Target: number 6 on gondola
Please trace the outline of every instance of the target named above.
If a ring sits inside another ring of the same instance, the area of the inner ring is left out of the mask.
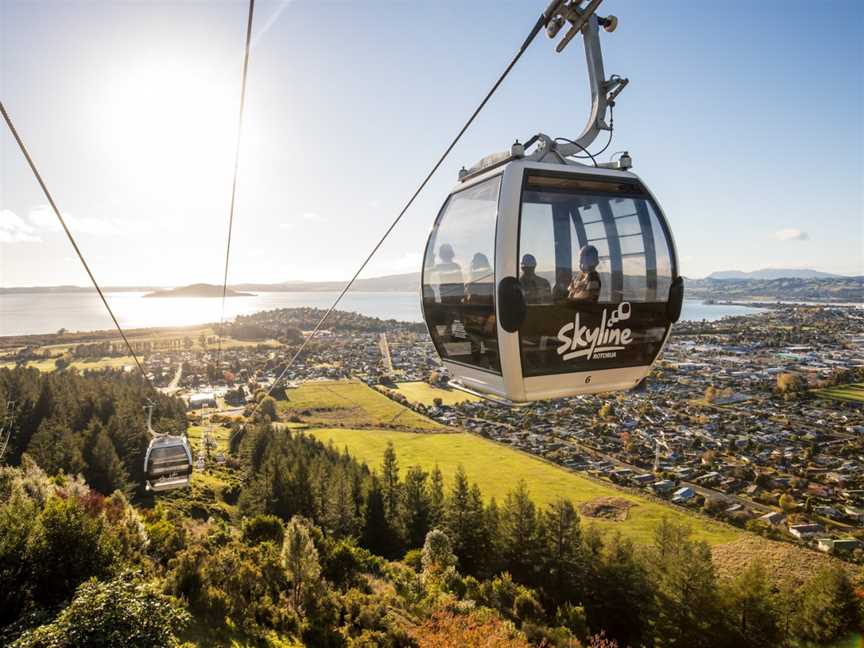
[[[632,388],[648,374],[679,316],[683,297],[683,283],[678,273],[674,243],[661,209],[639,178],[628,171],[589,167],[564,161],[550,163],[518,158],[510,155],[465,174],[440,211],[427,243],[422,274],[423,314],[436,349],[457,386],[515,402],[521,402]]]

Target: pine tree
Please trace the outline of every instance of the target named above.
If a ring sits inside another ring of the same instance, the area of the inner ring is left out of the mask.
[[[395,520],[399,513],[400,493],[399,470],[395,449],[392,443],[388,441],[386,449],[384,453],[381,471],[381,485],[385,508],[385,512],[389,520]]]
[[[364,517],[364,526],[361,541],[363,546],[375,554],[386,557],[394,557],[392,533],[387,520],[385,509],[384,498],[380,482],[377,477],[373,476],[372,483],[366,498]]]
[[[508,570],[517,581],[528,584],[534,584],[538,578],[537,568],[540,563],[541,553],[541,535],[536,508],[531,499],[524,480],[520,480],[515,490],[508,493],[500,515],[500,533],[502,557]]]
[[[291,594],[290,598],[292,606],[295,611],[302,611],[304,596],[312,590],[318,582],[320,577],[320,567],[317,550],[311,538],[307,524],[303,519],[295,516],[290,521],[285,530],[282,551],[282,561],[291,584]]]
[[[582,536],[578,513],[569,500],[557,499],[549,505],[543,515],[544,547],[543,555],[545,560],[543,579],[546,589],[557,606],[567,601],[576,602],[580,600],[580,587],[585,575],[585,560],[582,549]]]
[[[443,526],[445,522],[445,498],[443,477],[437,462],[431,474],[430,501],[430,527],[433,528]]]
[[[470,545],[471,535],[469,510],[470,506],[470,489],[466,473],[462,465],[459,465],[454,476],[454,481],[449,498],[446,503],[446,533],[451,540],[454,552],[459,559],[461,568],[464,573],[472,573],[465,568],[465,562],[472,550]]]
[[[65,422],[51,418],[43,420],[36,432],[29,441],[27,451],[42,469],[49,474],[55,474],[61,472],[74,475],[82,472],[85,466],[84,459],[81,450],[81,440],[68,426]]]
[[[84,457],[86,462],[85,477],[87,482],[90,487],[106,495],[110,494],[117,490],[122,490],[128,486],[128,475],[104,426],[96,420],[90,427],[88,440],[85,448]]]
[[[407,471],[404,484],[404,512],[405,516],[403,525],[406,531],[406,537],[409,548],[422,546],[430,529],[431,509],[431,503],[427,480],[428,474],[419,466],[412,466]]]
[[[723,617],[720,611],[717,578],[711,558],[710,548],[705,542],[689,540],[689,529],[673,525],[663,520],[658,526],[655,532],[654,558],[650,563],[658,615],[654,631],[659,645],[703,647],[708,648],[719,645],[726,631],[722,626]]]
[[[724,587],[725,605],[737,632],[734,643],[739,646],[756,648],[762,646],[782,645],[784,637],[780,627],[780,617],[777,598],[772,590],[772,586],[762,565],[754,562]]]

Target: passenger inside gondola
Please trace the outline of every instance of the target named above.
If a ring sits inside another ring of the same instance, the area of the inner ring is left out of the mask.
[[[600,277],[596,269],[599,264],[599,257],[597,249],[591,245],[586,245],[580,251],[580,272],[574,276],[568,291],[568,298],[572,301],[581,301],[595,303],[599,300],[601,285]]]
[[[493,302],[493,271],[486,255],[479,252],[472,257],[470,280],[465,286],[465,290],[464,295],[466,304],[481,305],[491,305]]]
[[[450,244],[446,243],[440,246],[438,255],[441,260],[435,267],[440,293],[441,303],[461,303],[463,298],[465,289],[461,266],[454,261],[455,255],[453,247]]]
[[[522,274],[519,280],[523,293],[526,304],[549,304],[552,300],[552,294],[549,282],[544,278],[536,274],[537,261],[533,254],[525,254],[522,259],[521,264]]]

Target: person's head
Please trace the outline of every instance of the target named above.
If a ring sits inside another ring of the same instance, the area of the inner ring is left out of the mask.
[[[521,267],[524,273],[528,275],[532,274],[535,272],[537,264],[536,258],[531,254],[525,254],[522,258],[521,263]]]
[[[479,271],[490,270],[490,265],[488,259],[485,254],[479,252],[474,254],[471,262],[471,266],[472,270]]]
[[[452,246],[446,242],[445,244],[441,245],[439,249],[439,255],[443,261],[448,262],[452,262],[453,258],[455,257],[455,253]]]
[[[599,264],[599,255],[597,249],[592,245],[586,245],[580,249],[580,269],[585,272],[594,271]]]

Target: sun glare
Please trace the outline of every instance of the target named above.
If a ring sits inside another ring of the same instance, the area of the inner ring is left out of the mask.
[[[99,125],[106,154],[112,163],[148,184],[157,181],[162,185],[210,184],[222,179],[232,169],[238,114],[237,80],[231,70],[214,70],[171,61],[151,62],[113,71],[106,84]]]

